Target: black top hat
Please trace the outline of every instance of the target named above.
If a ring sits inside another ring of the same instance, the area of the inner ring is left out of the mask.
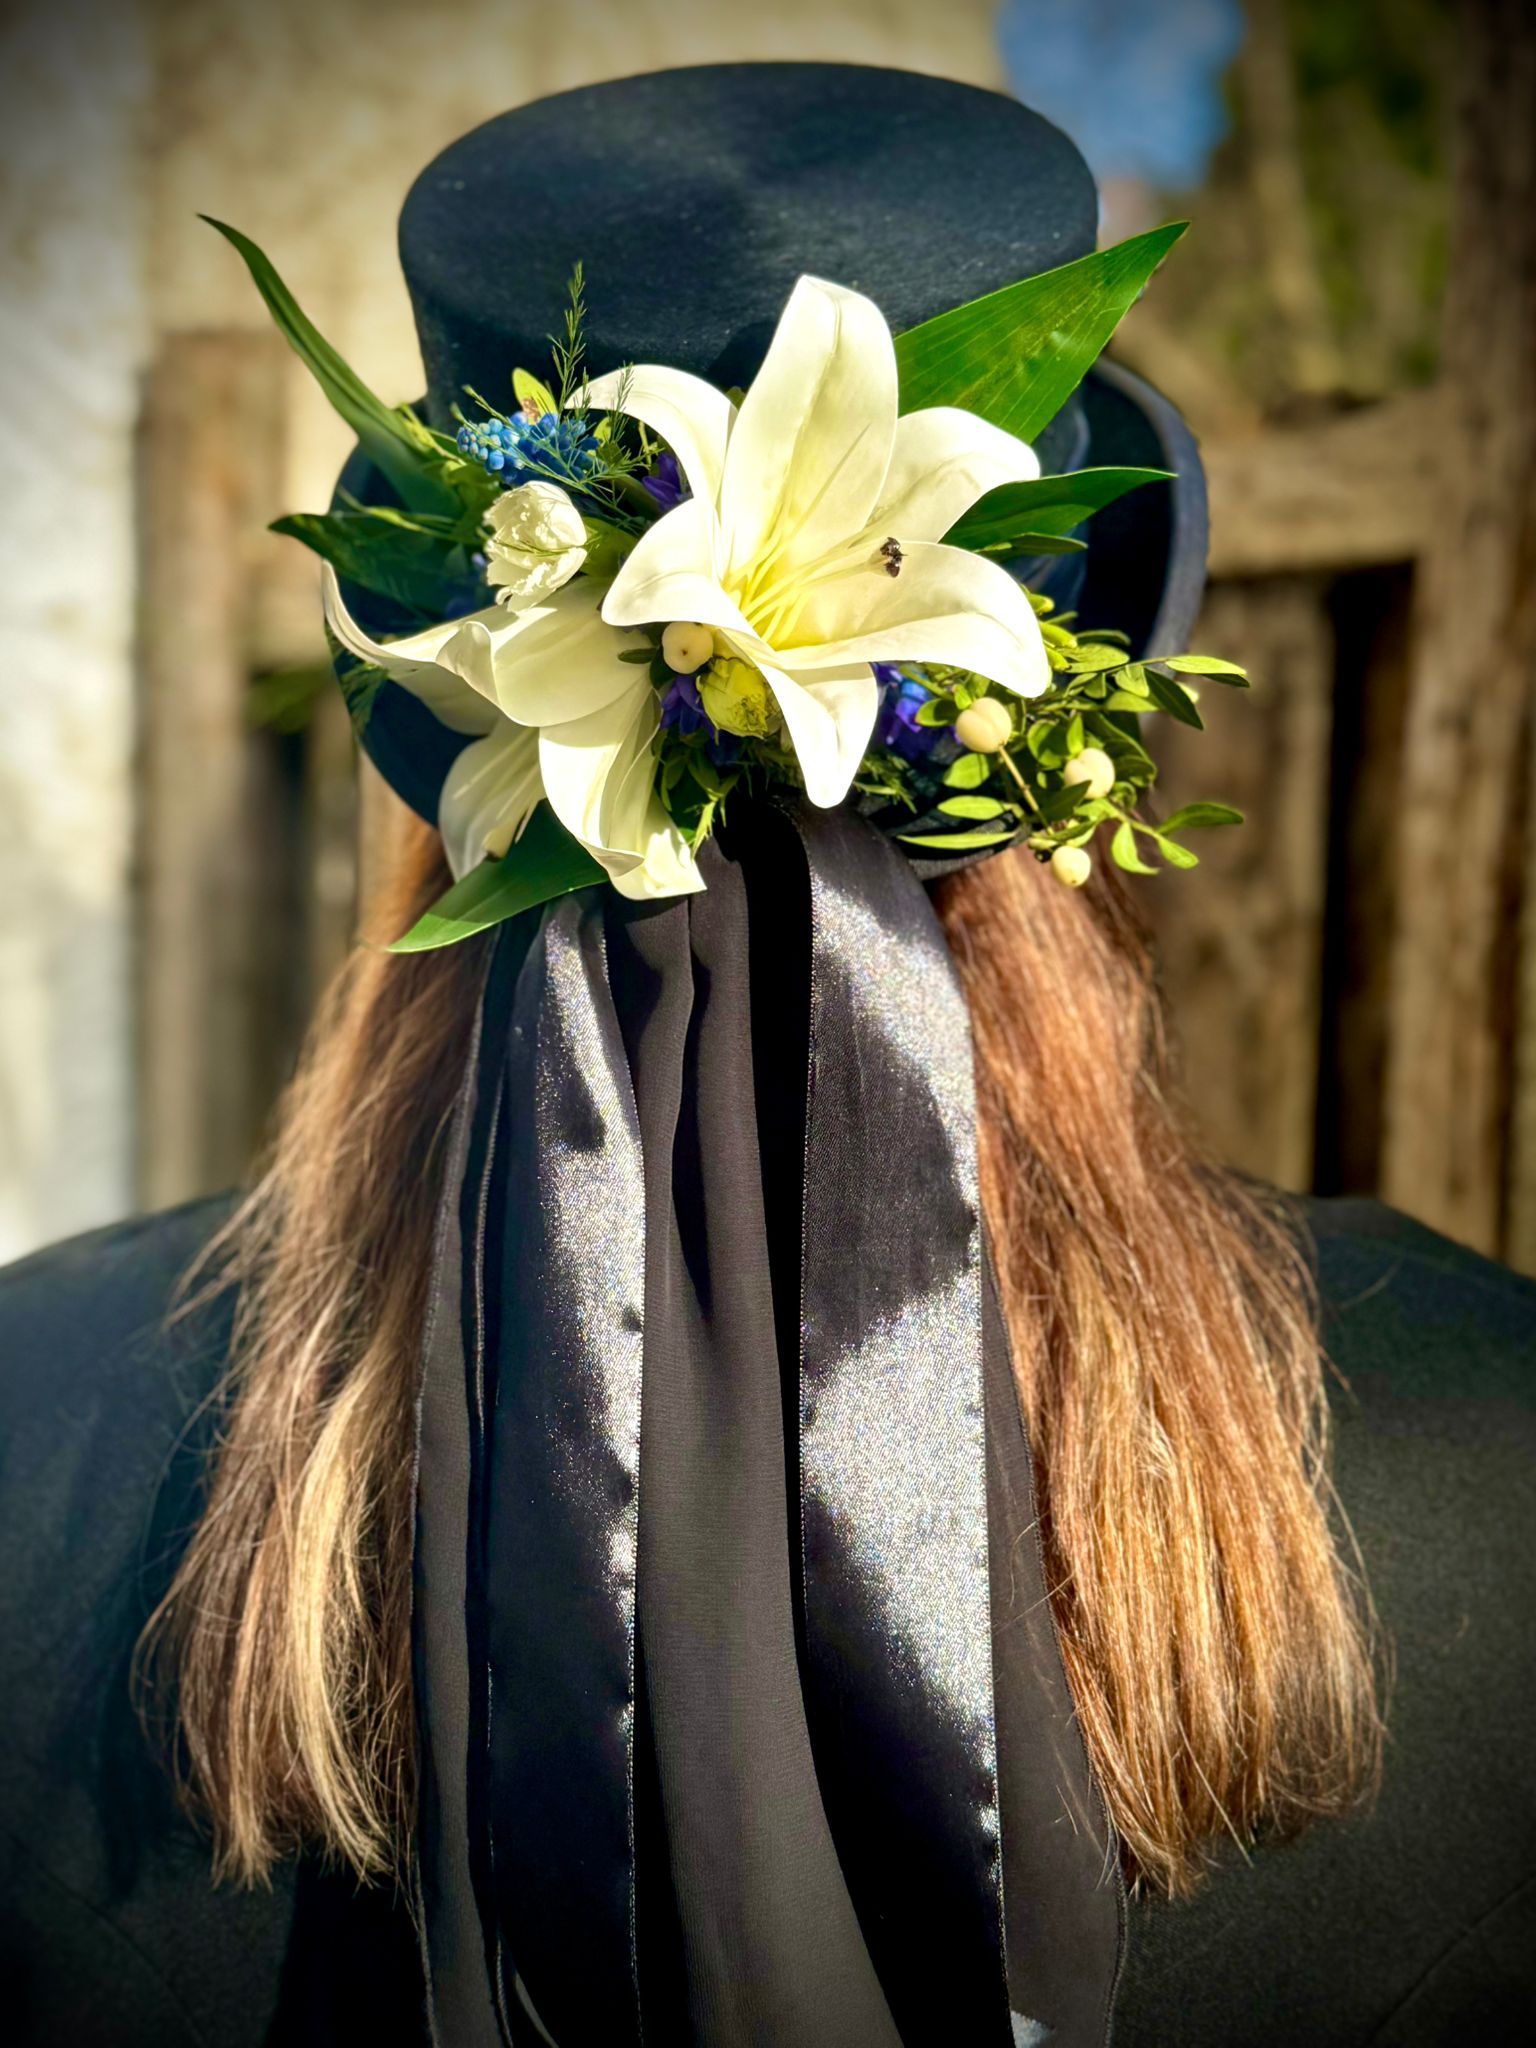
[[[496,117],[455,142],[420,173],[403,207],[399,244],[428,374],[427,415],[445,426],[470,387],[498,401],[515,367],[539,368],[562,321],[572,269],[580,262],[587,278],[587,362],[597,374],[636,361],[662,361],[727,386],[752,380],[795,279],[807,271],[868,294],[897,333],[976,297],[1085,255],[1094,247],[1098,199],[1089,169],[1068,137],[1010,98],[929,76],[856,66],[776,63],[708,66],[617,80],[561,94]],[[1101,364],[1040,439],[1044,470],[1126,464],[1174,470],[1176,483],[1143,489],[1097,516],[1087,557],[1056,558],[1046,588],[1077,603],[1091,624],[1123,629],[1137,652],[1183,646],[1200,600],[1206,544],[1204,484],[1195,443],[1174,408],[1126,370]],[[407,802],[433,820],[443,774],[464,742],[393,682],[381,688],[364,737],[376,765]],[[341,485],[366,503],[388,499],[388,485],[355,456]],[[352,607],[378,633],[404,629],[379,599],[350,590]]]

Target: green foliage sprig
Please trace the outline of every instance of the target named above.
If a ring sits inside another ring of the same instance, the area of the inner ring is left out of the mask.
[[[1139,720],[1158,713],[1199,730],[1203,724],[1186,677],[1198,676],[1246,688],[1246,671],[1217,657],[1186,654],[1132,660],[1118,633],[1076,629],[1074,614],[1058,614],[1049,598],[1029,593],[1047,646],[1053,681],[1042,695],[1023,701],[963,671],[929,669],[918,673],[935,692],[917,713],[918,724],[955,731],[966,711],[985,700],[999,704],[1009,719],[1009,737],[995,752],[954,745],[942,766],[918,765],[911,774],[907,801],[930,806],[899,838],[936,855],[1023,842],[1044,862],[1064,847],[1086,847],[1101,827],[1111,825],[1110,857],[1129,873],[1155,873],[1146,851],[1177,869],[1198,866],[1198,855],[1178,837],[1187,830],[1240,823],[1242,813],[1219,803],[1188,804],[1158,823],[1139,814],[1157,779],[1156,763],[1141,741]],[[1110,788],[1096,795],[1092,778],[1078,779],[1073,765],[1096,755],[1106,758],[1114,773]]]

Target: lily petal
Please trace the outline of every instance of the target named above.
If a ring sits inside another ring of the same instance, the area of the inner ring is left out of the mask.
[[[459,754],[449,770],[440,796],[438,821],[449,863],[456,880],[478,865],[489,852],[501,852],[520,835],[543,793],[536,731],[501,718],[489,736],[475,741]]]
[[[870,527],[873,539],[895,536],[905,547],[916,542],[939,541],[981,496],[1002,485],[1033,480],[1040,474],[1039,460],[1029,445],[985,420],[960,408],[934,407],[903,416],[898,420],[890,466]]]
[[[781,709],[811,803],[829,809],[844,800],[869,743],[878,707],[879,690],[868,663],[858,663],[841,670],[794,678],[782,670],[766,667],[764,674]]]
[[[677,506],[643,533],[617,575],[603,604],[603,617],[614,627],[684,620],[727,632],[740,647],[762,646],[739,607],[722,587],[715,568],[718,532],[712,507],[696,498]]]
[[[484,632],[497,619],[495,608],[466,620],[450,620],[388,643],[379,642],[366,633],[345,605],[334,569],[326,562],[321,570],[324,616],[337,641],[360,661],[379,668],[412,693],[448,728],[461,733],[486,734],[497,724],[497,710],[462,674],[466,659],[476,660],[476,635],[463,630],[477,625]]]
[[[514,614],[498,613],[500,627],[493,644],[491,686],[497,706],[520,725],[540,726],[586,716],[627,695],[635,687],[637,670],[618,657],[635,643],[603,619],[596,585],[588,578],[577,578],[540,604]]]
[[[879,307],[862,295],[807,275],[796,282],[763,364],[741,406],[728,445],[719,505],[727,566],[732,577],[782,578],[794,565],[819,557],[864,531],[881,493],[893,446],[897,406],[897,372],[893,341]]]
[[[558,818],[615,879],[640,865],[645,856],[648,801],[654,790],[653,739],[659,724],[659,705],[655,692],[642,674],[625,694],[576,719],[542,727],[539,732],[540,765],[546,794]]]
[[[594,379],[573,402],[593,411],[617,410],[638,420],[667,441],[695,497],[717,503],[736,408],[723,393],[699,377],[662,366],[640,365]]]
[[[639,830],[645,855],[639,866],[612,877],[616,892],[632,900],[649,900],[702,891],[706,886],[691,847],[671,820],[654,788]]]
[[[778,650],[779,664],[803,682],[853,662],[941,663],[966,669],[1028,697],[1047,687],[1050,671],[1038,622],[1023,589],[997,564],[962,549],[927,543],[906,550],[899,575],[893,579],[876,568],[855,567],[827,582],[801,621],[798,645]]]

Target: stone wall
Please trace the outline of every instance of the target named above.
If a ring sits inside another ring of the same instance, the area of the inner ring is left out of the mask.
[[[310,313],[374,386],[393,398],[414,395],[421,380],[393,243],[397,208],[417,168],[458,133],[506,107],[555,90],[634,71],[730,59],[825,59],[897,65],[1000,85],[989,0],[782,0],[758,10],[718,0],[579,0],[541,8],[503,0],[97,0],[14,0],[0,30],[0,369],[1,545],[7,635],[0,719],[0,1258],[127,1212],[134,1188],[135,429],[144,378],[172,333],[260,325],[264,317],[236,258],[196,217],[205,212],[236,222],[270,251]],[[280,508],[322,504],[349,438],[293,365]]]

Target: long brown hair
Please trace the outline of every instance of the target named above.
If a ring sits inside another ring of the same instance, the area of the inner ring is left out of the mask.
[[[1177,1895],[1195,1885],[1215,1838],[1295,1829],[1350,1805],[1374,1778],[1380,1739],[1367,1610],[1328,1497],[1323,1372],[1303,1242],[1277,1200],[1203,1160],[1173,1102],[1148,952],[1118,890],[1105,878],[1072,896],[1016,855],[990,861],[941,885],[938,904],[975,1025],[984,1199],[1037,1470],[1051,1597],[1083,1734],[1121,1838],[1129,1877]],[[254,1882],[299,1844],[322,1842],[366,1876],[395,1868],[412,1823],[414,1742],[409,1657],[412,1409],[425,1276],[450,1102],[465,1056],[482,956],[474,944],[427,956],[358,950],[322,1015],[286,1101],[268,1168],[209,1254],[204,1277],[239,1289],[229,1400],[204,1516],[145,1641],[147,1675],[174,1704],[189,1793],[211,1820],[219,1871]],[[423,828],[378,916],[396,930],[445,883],[439,841]]]

